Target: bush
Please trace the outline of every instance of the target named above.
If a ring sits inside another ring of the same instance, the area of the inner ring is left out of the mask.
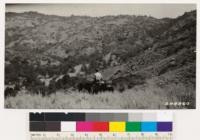
[[[58,91],[54,94],[49,95],[44,97],[41,95],[34,95],[30,92],[24,93],[20,93],[15,97],[9,97],[5,99],[5,108],[22,108],[26,109],[30,108],[39,109],[53,109],[51,108],[58,109],[78,109],[82,108],[95,109],[93,108],[100,109],[165,109],[169,107],[164,104],[171,101],[176,102],[183,101],[187,102],[188,100],[191,104],[191,106],[171,106],[170,108],[195,108],[195,96],[194,89],[189,89],[181,85],[169,85],[169,87],[164,88],[160,88],[150,83],[145,86],[137,86],[132,89],[128,90],[121,93],[116,91],[114,93],[108,92],[100,93],[96,95],[92,95],[87,93],[74,91]]]

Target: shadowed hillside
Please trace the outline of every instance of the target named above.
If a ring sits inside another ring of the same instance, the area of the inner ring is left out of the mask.
[[[181,96],[182,99],[178,98],[178,101],[185,101],[192,100],[194,106],[195,102],[196,68],[196,11],[190,11],[174,19],[167,18],[157,19],[153,17],[143,16],[134,16],[126,15],[98,17],[78,16],[63,17],[59,16],[41,14],[36,12],[14,13],[6,13],[5,40],[5,83],[6,87],[15,86],[15,95],[19,93],[23,87],[30,93],[37,94],[42,92],[46,95],[63,89],[67,91],[76,90],[77,83],[85,79],[90,80],[96,68],[100,69],[106,81],[111,81],[114,86],[115,90],[122,92],[129,89],[134,91],[137,86],[146,87],[150,84],[159,89],[164,89],[172,85],[177,87],[180,85],[186,88],[185,91],[189,90],[189,95],[183,95],[177,91],[175,96]],[[184,99],[188,97],[192,99]]]

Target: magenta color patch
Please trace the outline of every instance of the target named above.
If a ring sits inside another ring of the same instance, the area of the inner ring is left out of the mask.
[[[79,121],[81,122],[76,122],[76,131],[81,132],[88,132],[93,130],[93,123],[91,122],[85,122]]]

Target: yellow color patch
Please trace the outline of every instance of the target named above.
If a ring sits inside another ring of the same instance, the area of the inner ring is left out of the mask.
[[[112,132],[125,132],[125,122],[109,122],[109,131]]]

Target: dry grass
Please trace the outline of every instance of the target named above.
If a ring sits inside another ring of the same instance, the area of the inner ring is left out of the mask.
[[[9,97],[5,99],[5,107],[8,108],[32,109],[157,109],[178,108],[173,106],[169,107],[170,106],[165,106],[165,103],[171,101],[180,101],[183,99],[179,97],[184,97],[188,94],[189,98],[192,93],[183,86],[181,85],[171,85],[169,89],[169,87],[163,88],[155,87],[149,84],[148,86],[139,86],[121,93],[116,91],[112,93],[110,92],[100,93],[96,95],[92,95],[87,93],[74,92],[70,92],[58,91],[54,94],[49,95],[51,96],[44,97],[40,95],[36,95],[28,93],[20,93],[15,97]],[[182,106],[181,108],[188,108]]]

